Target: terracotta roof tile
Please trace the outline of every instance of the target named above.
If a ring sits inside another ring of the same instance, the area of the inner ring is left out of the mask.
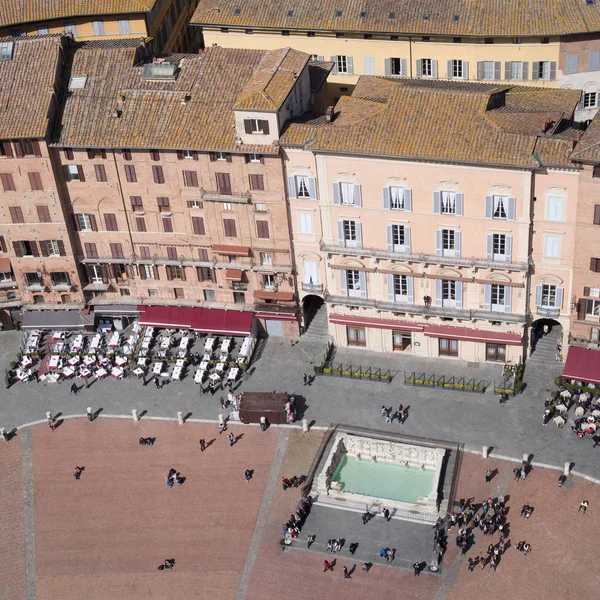
[[[397,80],[369,77],[361,77],[352,96],[341,98],[335,108],[334,122],[318,121],[290,124],[282,138],[282,145],[306,145],[307,150],[409,158],[419,160],[512,166],[526,168],[540,166],[534,151],[543,120],[549,114],[555,114],[558,120],[564,115],[569,119],[580,96],[571,90],[543,90],[529,87],[515,95],[508,86],[415,80]],[[539,151],[552,162],[558,160],[564,147],[542,142]]]
[[[547,36],[600,31],[600,2],[589,5],[584,0],[454,0],[371,0],[367,3],[362,0],[297,0],[292,3],[283,3],[279,0],[200,0],[192,20],[195,24],[247,28],[270,28],[282,30],[297,30],[363,32],[398,34],[461,36]],[[390,19],[390,13],[394,13],[394,18]]]
[[[82,44],[73,54],[71,76],[87,76],[86,88],[71,90],[66,98],[57,145],[68,147],[110,147],[242,151],[236,143],[233,106],[265,57],[271,58],[272,53],[258,50],[211,48],[201,55],[167,55],[166,61],[177,66],[176,80],[149,81],[142,78],[143,64],[135,64],[136,48],[94,49]],[[276,99],[284,86],[269,83],[267,87]],[[262,153],[273,153],[273,148],[268,146]],[[112,116],[117,108],[118,119]]]
[[[150,12],[157,0],[2,0],[0,10],[0,26],[6,26],[41,21],[81,16],[133,13],[143,13]]]
[[[14,42],[12,60],[0,60],[0,139],[19,138],[43,138],[47,135],[50,122],[49,115],[55,93],[55,83],[61,59],[63,40],[60,36],[42,36],[13,39],[2,38],[0,42]]]
[[[597,115],[589,126],[585,131],[570,156],[571,160],[600,164],[600,119]]]

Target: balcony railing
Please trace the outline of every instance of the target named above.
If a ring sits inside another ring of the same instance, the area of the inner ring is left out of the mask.
[[[62,282],[60,283],[52,283],[50,287],[52,291],[59,292],[66,292],[71,290],[71,283]]]
[[[550,318],[556,318],[560,317],[561,309],[552,307],[537,307],[536,312],[539,316]]]
[[[324,288],[324,284],[314,283],[302,283],[302,287],[303,291],[314,293],[322,293]]]
[[[488,311],[472,310],[466,310],[443,306],[430,306],[388,302],[371,299],[341,296],[334,296],[326,293],[325,300],[332,304],[357,307],[365,307],[397,313],[411,314],[435,317],[450,318],[454,318],[462,320],[478,320],[497,321],[509,323],[526,323],[526,316],[513,313],[504,313]]]
[[[248,285],[247,283],[237,282],[230,282],[230,289],[234,290],[235,291],[247,291],[248,289]]]
[[[400,260],[406,262],[412,262],[475,268],[490,268],[501,269],[511,271],[527,271],[528,267],[528,263],[519,263],[495,261],[470,257],[451,257],[432,255],[421,253],[403,253],[371,248],[349,248],[326,244],[322,239],[320,245],[321,251],[331,254],[346,255],[351,256],[364,257],[368,256],[381,259]]]
[[[282,314],[296,314],[296,310],[297,310],[295,306],[288,306],[272,303],[266,303],[257,301],[252,308],[257,312],[266,312]]]
[[[0,289],[12,289],[17,287],[17,283],[16,280],[12,279],[10,280],[6,280],[0,281]]]
[[[233,203],[248,204],[251,200],[251,195],[249,191],[243,194],[224,194],[217,191],[206,191],[201,189],[201,194],[200,196],[202,201],[214,202]]]

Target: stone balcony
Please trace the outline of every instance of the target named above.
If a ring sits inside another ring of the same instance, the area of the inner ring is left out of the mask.
[[[6,280],[0,281],[0,290],[5,289],[12,289],[16,288],[18,284],[17,284],[16,280],[12,279],[10,280]]]
[[[556,319],[560,317],[561,308],[545,307],[536,307],[536,314],[541,317]]]
[[[371,248],[350,248],[327,244],[324,240],[321,240],[320,247],[321,251],[330,254],[361,257],[371,257],[386,260],[396,260],[411,263],[435,264],[442,266],[451,266],[472,268],[499,269],[506,271],[515,271],[526,272],[528,269],[528,263],[518,263],[494,261],[471,257],[452,257],[432,255],[421,253],[403,253]]]
[[[231,203],[248,204],[251,200],[251,196],[250,192],[246,192],[243,194],[224,194],[217,191],[206,191],[201,189],[200,197],[202,201],[211,202]]]
[[[429,306],[381,301],[373,299],[331,295],[326,292],[325,299],[329,304],[356,307],[362,307],[402,314],[418,315],[429,317],[454,318],[467,321],[476,320],[496,321],[519,324],[526,322],[526,316],[513,313],[508,313],[477,310],[466,310],[443,306]]]
[[[324,285],[323,284],[315,283],[302,283],[302,290],[306,292],[313,293],[322,293],[324,289]]]

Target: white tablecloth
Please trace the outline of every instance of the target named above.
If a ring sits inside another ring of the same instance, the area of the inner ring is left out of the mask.
[[[120,367],[121,366],[127,363],[127,359],[126,358],[117,356],[114,361],[116,365]]]
[[[205,371],[201,369],[198,369],[195,374],[194,379],[194,383],[201,383],[205,375]]]
[[[173,374],[172,372],[171,378],[175,380],[179,380],[181,375],[182,369],[183,368],[179,367],[176,366],[173,370]]]
[[[54,346],[54,350],[59,353],[64,351],[65,347],[65,343],[63,342],[57,342]]]
[[[96,358],[93,356],[85,356],[83,359],[84,364],[87,366],[89,366],[95,363],[96,362]]]
[[[239,373],[239,368],[231,368],[228,374],[228,380],[234,381],[236,380]]]
[[[55,340],[63,339],[65,336],[65,332],[63,331],[54,331],[52,334],[52,339]]]
[[[20,363],[21,367],[25,369],[32,365],[34,363],[33,362],[29,357],[25,356],[21,361]]]
[[[103,368],[101,368],[96,371],[96,375],[99,379],[108,375],[108,372]]]
[[[147,360],[146,358],[138,358],[137,364],[140,366],[146,366]]]
[[[67,361],[70,366],[76,366],[80,361],[80,357],[78,356],[74,356],[70,358]]]
[[[118,333],[116,331],[111,337],[108,344],[111,348],[117,347],[119,345],[119,341],[120,337]]]
[[[85,378],[86,378],[92,375],[92,373],[88,368],[84,367],[83,366],[80,370],[80,375]]]
[[[50,369],[57,369],[60,361],[60,357],[57,355],[52,355],[50,358],[48,365]]]
[[[214,383],[218,382],[220,381],[220,377],[218,374],[214,373],[210,375],[209,376],[208,378]]]
[[[171,338],[170,337],[166,337],[161,341],[160,348],[164,350],[165,350],[169,348],[171,342]]]
[[[228,338],[223,341],[220,348],[222,353],[228,353],[230,347],[231,341],[232,340]]]
[[[163,364],[162,361],[158,361],[154,363],[154,365],[152,371],[153,374],[158,375],[161,373]]]
[[[205,340],[204,350],[206,351],[210,351],[213,349],[215,342],[215,338],[210,337]]]
[[[182,349],[186,349],[189,339],[188,337],[183,337],[180,342],[180,346],[178,346]]]
[[[225,368],[225,363],[223,362],[221,362],[216,365],[216,371],[221,373],[223,372]]]
[[[241,356],[247,356],[249,353],[251,348],[252,342],[252,338],[248,337],[246,338],[245,338],[240,349],[239,354]]]
[[[143,373],[144,375],[144,371],[142,368],[138,367],[132,372],[138,377],[140,377]]]
[[[100,345],[101,340],[101,336],[100,335],[96,335],[92,340],[90,344],[90,350],[97,350]]]
[[[202,361],[199,367],[200,370],[207,370],[209,366],[209,361]]]
[[[113,367],[113,368],[111,371],[111,375],[116,378],[118,379],[122,378],[124,373],[123,369],[117,367]]]
[[[66,367],[63,371],[63,375],[67,378],[71,377],[73,374],[74,376],[75,370],[71,367]]]

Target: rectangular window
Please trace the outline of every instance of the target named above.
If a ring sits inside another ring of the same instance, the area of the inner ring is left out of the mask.
[[[390,199],[390,209],[401,210],[405,210],[405,188],[396,187],[392,186],[393,187],[389,187]]]
[[[590,260],[590,271],[595,272],[600,272],[600,259],[592,257]]]
[[[234,303],[237,304],[245,304],[245,296],[244,292],[234,291],[233,294]]]
[[[64,167],[65,177],[66,181],[81,181],[81,182],[85,181],[84,173],[83,170],[83,166],[71,164]]]
[[[51,217],[50,213],[49,208],[48,206],[37,206],[36,208],[38,216],[39,222],[42,223],[47,223],[51,222]]]
[[[145,219],[144,217],[136,217],[135,221],[136,221],[137,232],[146,232],[147,230],[146,226]]]
[[[205,229],[203,217],[192,217],[192,223],[193,231],[194,235],[205,235]]]
[[[198,250],[199,260],[202,261],[208,261],[209,259],[208,250],[205,248],[199,248]]]
[[[600,317],[600,300],[594,300],[588,299],[586,302],[586,316]]]
[[[127,149],[123,149],[122,152],[123,159],[126,161],[131,161],[132,159],[132,154],[131,150]]]
[[[269,239],[269,226],[268,221],[260,220],[256,220],[257,237],[263,239]]]
[[[597,92],[588,92],[583,94],[583,108],[597,108],[597,96],[598,96]]]
[[[510,80],[519,80],[523,79],[523,63],[519,61],[512,61],[510,64]]]
[[[269,135],[269,123],[267,120],[255,119],[245,119],[244,122],[245,134],[258,134]]]
[[[207,289],[203,291],[205,301],[210,302],[215,302],[216,300],[216,294],[214,290],[209,290]]]
[[[139,247],[140,257],[143,259],[150,259],[150,248],[148,247],[141,246]]]
[[[220,194],[225,195],[231,195],[232,191],[230,177],[229,173],[216,173],[217,188]]]
[[[267,212],[267,204],[265,203],[256,203],[254,204],[256,212]]]
[[[169,198],[167,197],[157,197],[157,204],[160,213],[170,213],[171,211]]]
[[[163,228],[164,232],[170,233],[173,232],[173,228],[172,219],[170,218],[162,218]]]
[[[212,268],[208,267],[197,267],[197,274],[199,282],[210,281],[214,281],[214,273]]]
[[[262,155],[254,153],[251,153],[246,155],[247,162],[252,163],[262,163],[263,161]]]
[[[107,213],[108,214],[104,214],[104,218],[106,230],[109,231],[119,231],[116,216],[115,214],[111,214]]]
[[[360,272],[357,270],[346,270],[346,283],[348,295],[354,297],[360,297],[365,290],[362,290]]]
[[[412,338],[411,333],[409,333],[398,331],[392,331],[393,350],[398,351],[405,351],[409,349],[412,343]]]
[[[165,182],[162,166],[152,166],[153,177],[154,183],[159,184],[164,184]]]
[[[104,25],[103,21],[99,20],[92,21],[94,35],[97,36],[104,36],[105,34]]]
[[[273,275],[271,274],[265,274],[262,276],[263,284],[263,288],[266,290],[271,290],[275,289],[275,280]]]
[[[559,197],[548,197],[548,209],[547,220],[555,222],[562,222],[563,220],[564,202],[563,198]]]
[[[4,192],[15,191],[16,190],[12,174],[10,173],[0,173],[0,179]]]
[[[507,219],[507,210],[508,198],[504,196],[498,196],[494,195],[493,198],[492,214],[492,218],[499,219]]]
[[[442,306],[453,306],[457,298],[457,281],[451,280],[442,280]]]
[[[110,243],[111,256],[115,259],[120,259],[124,258],[122,244],[118,243]]]
[[[506,358],[506,345],[500,344],[486,343],[486,360],[496,362],[505,362]]]
[[[269,252],[260,252],[259,255],[260,264],[263,265],[272,265],[273,263],[273,254]]]
[[[343,182],[339,183],[340,199],[341,204],[350,205],[354,205],[355,201],[355,195],[354,191],[355,185],[351,183]]]
[[[44,243],[46,244],[46,251],[48,256],[60,256],[60,252],[59,243],[57,240],[48,240]],[[41,242],[42,245],[44,242]]]
[[[298,213],[299,233],[306,235],[311,235],[314,233],[313,226],[313,217],[312,213]]]
[[[107,178],[105,169],[104,165],[95,164],[94,166],[96,178],[98,182],[106,182]]]
[[[578,54],[567,54],[566,59],[566,74],[573,74],[578,72]]]
[[[97,247],[95,243],[86,243],[84,244],[85,254],[87,258],[98,258],[98,254]]]
[[[71,22],[66,22],[64,26],[64,30],[65,34],[71,34],[75,39],[77,36],[77,31],[75,23]]]
[[[440,195],[441,206],[441,214],[456,214],[456,192],[448,192],[442,191]]]
[[[264,180],[263,175],[251,174],[249,177],[250,185],[250,189],[254,191],[264,191]]]
[[[408,297],[408,277],[405,275],[393,275],[393,281],[394,301],[406,301]]]
[[[454,339],[444,338],[439,338],[439,356],[451,356],[455,357],[458,356],[458,340]]]
[[[493,234],[492,238],[492,242],[493,260],[503,260],[507,253],[507,236],[504,234]]]
[[[506,286],[498,284],[490,284],[491,304],[491,310],[498,312],[505,312],[505,308],[507,300],[506,295]]]
[[[424,58],[419,61],[421,68],[421,77],[433,77],[433,60],[429,58]]]
[[[541,306],[546,307],[557,307],[557,286],[553,285],[541,285],[542,293]]]
[[[345,246],[350,247],[355,247],[357,243],[357,225],[355,221],[343,220],[343,230]]]
[[[127,35],[131,33],[130,22],[129,20],[125,19],[119,19],[118,22],[119,29],[119,33],[122,35]]]
[[[38,172],[28,172],[28,176],[32,192],[33,191],[43,191],[43,186],[40,173]]]
[[[453,78],[463,79],[464,75],[463,60],[452,60],[452,70],[450,76]]]
[[[82,214],[75,215],[77,223],[77,228],[81,231],[96,231],[97,229],[95,226],[95,219],[94,215]]]
[[[548,61],[542,61],[533,63],[532,78],[535,79],[550,80],[556,78],[556,63]]]
[[[366,332],[365,328],[361,327],[353,327],[347,326],[347,341],[349,346],[353,346],[366,347]]]
[[[390,58],[390,65],[391,75],[394,76],[403,76],[404,74],[402,71],[402,59],[400,58]]]
[[[168,247],[166,248],[167,252],[167,256],[169,260],[178,260],[177,252],[177,248],[175,247]]]
[[[295,176],[295,185],[296,191],[295,198],[311,198],[310,186],[310,182],[311,178],[307,176]]]
[[[183,268],[177,265],[171,265],[170,268],[172,279],[179,279],[183,280],[184,279],[183,272]]]
[[[228,161],[228,159],[229,155],[227,153],[223,152],[216,152],[212,153],[211,158],[214,161]],[[188,157],[192,159],[192,156]],[[188,158],[187,155],[186,158]]]
[[[594,214],[593,223],[596,224],[600,224],[600,205],[595,205],[594,208]]]
[[[12,58],[14,46],[14,42],[2,42],[0,45],[0,61],[4,61],[11,60]]]
[[[18,224],[25,223],[24,218],[22,208],[18,206],[10,206],[9,211],[12,223]]]
[[[143,211],[143,204],[142,197],[140,196],[130,196],[130,200],[131,206],[134,212],[139,212]]]
[[[189,187],[199,187],[197,173],[194,171],[183,171],[184,186]]]
[[[404,252],[406,249],[407,236],[405,226],[401,225],[391,225],[392,237],[392,248],[394,252]]]
[[[224,233],[225,237],[237,237],[236,227],[236,223],[234,219],[223,219]]]
[[[495,61],[483,61],[483,80],[495,80]]]
[[[560,255],[560,236],[547,235],[545,238],[545,247],[544,256],[549,257],[553,257],[558,258]]]
[[[351,74],[351,71],[349,69],[349,65],[348,56],[343,55],[339,55],[335,57],[335,60],[338,74]]]
[[[443,229],[442,232],[442,248],[444,252],[448,251],[453,257],[455,249],[455,230]]]
[[[232,211],[232,204],[228,202],[224,202],[222,206],[223,211]]]
[[[126,178],[126,182],[133,183],[137,182],[137,177],[135,167],[134,165],[124,165],[124,169]]]

